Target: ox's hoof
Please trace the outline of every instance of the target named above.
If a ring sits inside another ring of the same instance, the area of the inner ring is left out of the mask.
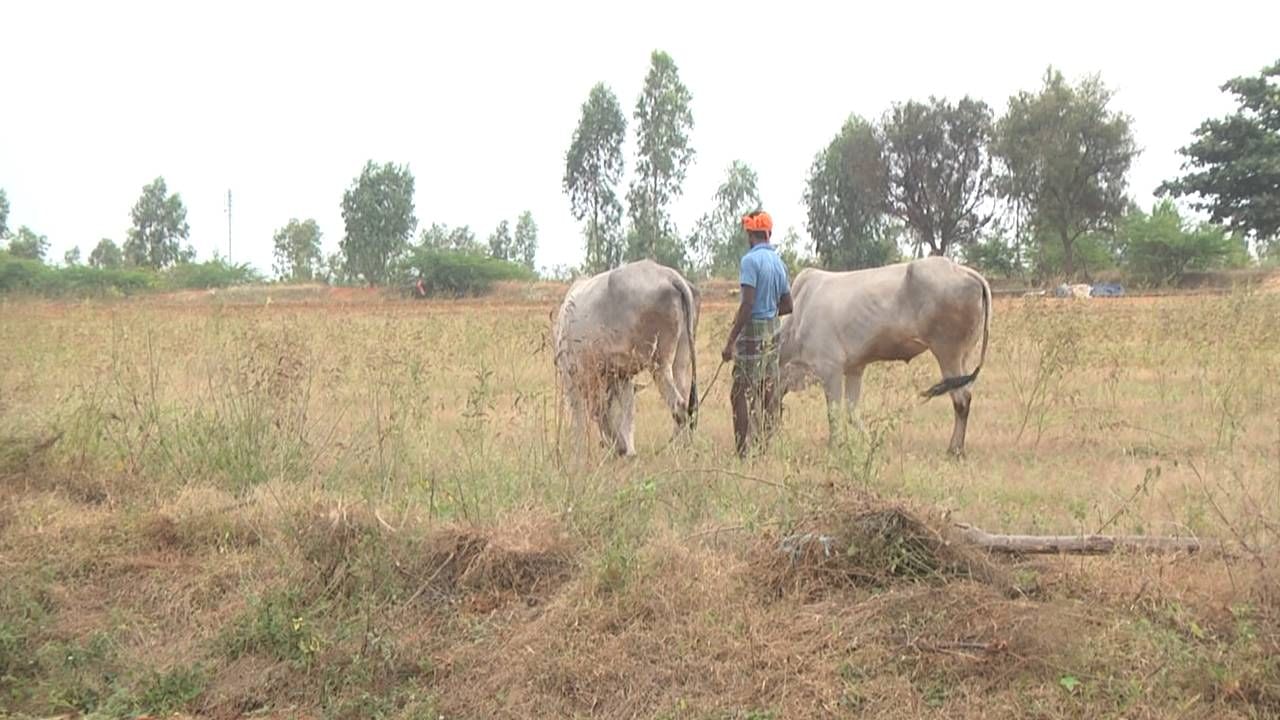
[[[949,459],[956,461],[961,461],[965,459],[965,452],[963,448],[950,447],[947,453]]]

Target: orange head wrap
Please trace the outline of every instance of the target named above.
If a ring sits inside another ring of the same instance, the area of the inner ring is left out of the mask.
[[[760,232],[771,233],[772,229],[772,220],[769,214],[763,211],[760,211],[743,217],[743,226],[746,231],[751,232]]]

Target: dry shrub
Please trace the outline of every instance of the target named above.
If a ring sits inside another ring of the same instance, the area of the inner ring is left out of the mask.
[[[1031,702],[1051,716],[1069,715],[1078,701],[1058,685],[1063,673],[1089,671],[1087,649],[1104,640],[1124,611],[1108,606],[1083,611],[1078,598],[1056,597],[1043,602],[1011,597],[999,580],[1003,570],[986,568],[961,549],[928,540],[929,522],[900,509],[869,503],[838,527],[846,540],[855,534],[869,545],[901,532],[931,554],[926,574],[891,573],[884,561],[841,559],[801,554],[790,577],[810,591],[776,599],[776,590],[762,592],[761,583],[779,581],[759,566],[782,555],[776,538],[746,544],[692,542],[672,531],[660,530],[637,548],[635,577],[619,593],[597,594],[590,573],[579,573],[535,611],[507,616],[482,643],[451,643],[437,649],[435,682],[448,712],[491,717],[721,717],[732,707],[742,716],[783,717],[918,717],[936,710],[954,717],[1023,717]],[[829,519],[809,527],[837,528]],[[1111,668],[1091,668],[1104,677]]]
[[[569,578],[576,550],[559,523],[548,516],[529,512],[512,512],[498,519],[492,526],[450,525],[433,530],[423,539],[418,573],[423,579],[417,594],[420,598],[429,590],[436,599],[466,595],[469,608],[478,611],[488,611],[514,600],[522,600],[531,605],[538,603]]]
[[[174,549],[189,553],[251,548],[259,544],[263,538],[261,532],[244,512],[247,502],[235,500],[231,495],[211,487],[194,487],[183,491],[178,497],[163,506],[144,520],[141,528],[142,534],[158,549]]]
[[[303,512],[292,519],[294,541],[300,551],[308,573],[325,592],[337,591],[348,597],[355,597],[369,590],[393,591],[399,584],[382,582],[394,579],[392,570],[398,566],[388,539],[394,534],[374,510],[366,505],[331,505],[317,504],[311,512]]]
[[[447,713],[494,717],[609,717],[649,715],[687,692],[706,698],[721,692],[736,698],[750,693],[755,677],[745,670],[752,665],[750,644],[738,637],[733,621],[741,607],[738,579],[724,560],[705,548],[687,545],[672,535],[661,535],[638,549],[636,581],[628,583],[624,592],[600,595],[589,572],[578,574],[533,615],[513,624],[503,636],[484,644],[457,644],[447,648],[436,664],[446,671],[436,678]]]
[[[325,586],[353,588],[352,582],[373,584],[388,579],[411,593],[410,600],[449,600],[460,594],[476,596],[473,600],[482,610],[516,598],[532,602],[558,587],[569,576],[575,548],[558,522],[548,516],[529,512],[512,512],[485,526],[453,524],[432,528],[419,522],[408,521],[401,527],[393,527],[365,505],[319,508],[297,534],[304,556]]]
[[[1045,675],[1019,658],[1044,656],[1069,646],[1075,620],[1040,603],[1008,599],[993,585],[956,579],[947,585],[907,582],[877,593],[854,591],[818,601],[761,602],[755,587],[760,575],[749,554],[691,542],[669,531],[661,532],[638,549],[636,580],[619,593],[600,595],[587,574],[574,578],[535,615],[519,618],[497,637],[480,644],[455,644],[444,650],[436,665],[446,670],[434,679],[449,712],[488,717],[579,716],[602,717],[724,717],[728,707],[765,717],[832,717],[860,709],[878,717],[920,716],[924,682],[962,684],[980,708],[986,692],[1008,683],[1011,676]]]
[[[536,596],[558,586],[568,575],[573,554],[571,544],[560,525],[546,516],[526,513],[506,516],[492,527],[478,532],[474,529],[461,529],[440,532],[455,537],[454,544],[464,544],[468,549],[480,548],[468,556],[463,553],[456,585],[468,591],[497,594],[511,592],[522,597]]]
[[[944,519],[929,511],[912,511],[901,505],[884,503],[867,496],[857,496],[816,513],[796,525],[790,532],[766,535],[756,550],[760,589],[775,597],[794,592],[818,598],[834,587],[883,587],[902,581],[944,582],[956,578],[971,579],[1011,592],[1014,586],[1005,569],[993,563],[986,554],[967,544]]]

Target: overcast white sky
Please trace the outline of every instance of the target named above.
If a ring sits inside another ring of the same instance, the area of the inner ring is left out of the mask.
[[[1116,93],[1115,107],[1132,115],[1142,153],[1130,176],[1133,195],[1145,205],[1158,182],[1177,173],[1180,148],[1201,120],[1233,109],[1217,86],[1232,76],[1255,73],[1279,57],[1280,2],[1163,3],[1140,9],[1131,2],[698,3],[649,0],[628,3],[80,2],[6,0],[0,10],[0,178],[11,204],[10,228],[27,225],[50,238],[53,259],[79,244],[85,256],[102,236],[122,242],[142,185],[161,175],[187,204],[192,243],[202,259],[227,250],[226,192],[234,192],[232,258],[270,271],[272,232],[293,217],[318,219],[328,253],[342,236],[340,197],[367,159],[408,164],[415,175],[418,226],[469,224],[482,240],[499,221],[531,209],[540,229],[539,266],[580,262],[583,240],[561,189],[564,155],[588,91],[599,80],[613,88],[629,117],[654,48],[670,52],[693,96],[695,160],[674,215],[683,233],[706,208],[730,161],[741,158],[758,171],[763,202],[781,228],[794,224],[804,235],[803,185],[811,161],[851,112],[877,117],[895,101],[938,95],[980,97],[1001,114],[1010,93],[1037,87],[1047,64],[1057,65],[1071,78],[1096,70]],[[634,137],[628,128],[627,171],[633,165]]]

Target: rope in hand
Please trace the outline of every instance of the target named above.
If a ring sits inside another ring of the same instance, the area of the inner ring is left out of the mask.
[[[705,391],[702,394],[702,398],[699,402],[700,406],[704,400],[711,396],[711,391],[714,387],[721,371],[728,361],[722,359]]]
[[[698,403],[698,409],[699,413],[706,399],[710,397],[710,392],[714,387],[721,371],[729,361],[723,359],[713,375],[711,380],[701,397]],[[674,444],[679,436],[679,432],[670,438],[667,443],[663,446],[662,451],[667,450],[670,446]]]

